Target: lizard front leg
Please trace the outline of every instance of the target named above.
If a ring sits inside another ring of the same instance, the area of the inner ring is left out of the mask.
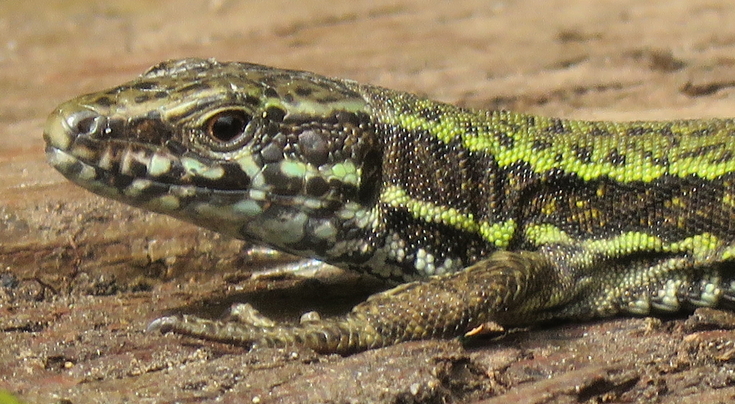
[[[208,339],[251,346],[285,346],[295,344],[304,345],[319,352],[346,354],[389,345],[404,341],[434,338],[449,338],[463,335],[487,322],[517,323],[520,318],[531,316],[534,310],[545,308],[563,293],[555,293],[568,288],[569,284],[542,254],[531,252],[508,252],[502,251],[459,272],[406,284],[372,296],[341,318],[309,320],[297,325],[280,325],[251,314],[245,322],[215,321],[187,315],[165,317],[155,320],[149,328]]]

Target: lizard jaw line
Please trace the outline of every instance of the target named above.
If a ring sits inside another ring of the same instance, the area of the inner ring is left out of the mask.
[[[302,195],[281,195],[270,193],[269,190],[252,187],[245,189],[220,189],[187,184],[174,184],[161,181],[151,176],[140,178],[127,174],[105,169],[99,166],[85,161],[67,150],[48,145],[45,152],[49,163],[72,182],[94,193],[137,206],[142,206],[160,213],[176,215],[181,206],[170,198],[194,197],[196,203],[203,203],[195,199],[206,200],[208,205],[215,207],[211,202],[212,197],[221,197],[224,206],[251,201],[271,205],[275,204],[293,208],[305,208],[314,207],[325,201],[323,199],[307,197]],[[129,183],[125,188],[114,185],[120,182]],[[156,202],[150,203],[156,200],[169,203],[160,205]]]

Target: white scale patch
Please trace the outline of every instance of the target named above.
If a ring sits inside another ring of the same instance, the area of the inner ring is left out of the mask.
[[[658,310],[670,312],[677,312],[680,308],[680,303],[676,293],[681,285],[681,280],[668,280],[662,289],[658,290],[657,300],[651,303],[652,307]]]
[[[132,197],[136,197],[142,194],[152,183],[152,181],[145,179],[136,179],[125,189],[124,194],[127,196]]]
[[[337,229],[328,221],[322,221],[317,227],[313,229],[313,234],[320,239],[323,240],[333,241],[337,233]]]
[[[420,248],[416,252],[414,263],[415,268],[420,272],[425,274],[429,276],[435,275],[436,269],[434,262],[434,255],[425,250]]]
[[[114,161],[112,152],[109,146],[108,146],[103,153],[98,162],[98,166],[103,169],[109,171],[112,169],[113,165],[113,161]]]
[[[303,163],[295,161],[284,160],[280,163],[279,168],[280,172],[285,176],[293,178],[304,178],[308,170],[308,166]]]
[[[278,217],[258,217],[247,225],[247,232],[276,245],[283,245],[295,243],[304,238],[304,228],[308,218],[307,214],[300,212],[296,212],[289,215],[282,215]]]
[[[650,303],[648,299],[640,299],[629,302],[627,306],[627,311],[631,314],[642,315],[646,315],[650,313],[651,308]]]
[[[706,306],[714,306],[718,303],[720,298],[722,295],[722,290],[713,283],[706,284],[702,294],[700,298],[701,303]]]
[[[254,200],[243,200],[233,205],[232,209],[242,216],[245,216],[250,218],[259,215],[263,212],[262,208],[260,204]]]
[[[241,222],[242,216],[230,206],[216,206],[206,203],[197,203],[193,208],[198,217],[214,220],[234,223]]]
[[[180,209],[180,202],[179,198],[173,195],[163,195],[163,196],[153,199],[146,203],[145,207],[151,210],[161,212],[174,212]]]
[[[388,258],[398,262],[404,262],[406,257],[406,243],[397,233],[393,233],[389,238],[388,245]]]
[[[375,253],[367,263],[367,264],[371,269],[373,274],[383,278],[390,278],[394,272],[390,266],[386,264],[386,259],[389,253],[386,249],[378,249]]]
[[[234,237],[238,237],[240,228],[242,224],[242,216],[237,212],[233,210],[232,206],[215,206],[204,203],[199,203],[192,208],[196,212],[198,222],[205,227],[216,228],[219,233],[225,234]]]
[[[263,176],[262,172],[258,171],[260,172],[257,173],[253,176],[251,176],[251,188],[261,190],[261,192],[266,192],[264,191],[270,189],[270,186]]]
[[[170,193],[177,196],[181,198],[185,198],[192,197],[197,195],[197,191],[196,187],[192,186],[171,186]]]
[[[354,243],[351,239],[348,241],[339,241],[333,244],[331,248],[326,252],[326,257],[337,257],[341,256],[350,251]]]
[[[250,199],[256,201],[265,201],[267,200],[267,196],[266,192],[261,190],[252,189],[248,192],[249,198]]]
[[[355,210],[354,214],[355,218],[355,225],[360,228],[376,228],[380,218],[380,213],[376,205],[376,207],[370,210],[359,209]]]
[[[315,198],[302,198],[304,199],[297,202],[298,203],[303,204],[304,207],[308,209],[316,210],[321,208],[325,205],[325,201]]]
[[[82,170],[78,173],[77,178],[79,179],[86,182],[91,182],[96,180],[97,173],[95,169],[91,166],[83,163]]]
[[[94,159],[96,155],[96,153],[87,147],[76,143],[71,151],[73,155],[80,159],[90,161]]]
[[[723,294],[723,290],[719,286],[721,280],[719,276],[713,275],[711,276],[705,276],[701,281],[702,285],[701,288],[702,292],[698,300],[691,300],[692,303],[699,306],[710,307],[716,306]]]
[[[159,176],[165,174],[170,171],[173,162],[171,158],[158,154],[154,154],[152,158],[148,167],[148,174],[152,176]]]
[[[343,220],[349,220],[355,218],[355,212],[359,209],[359,205],[353,202],[348,202],[343,208],[336,212],[335,211],[335,216]]]
[[[123,174],[132,175],[131,165],[135,162],[148,166],[149,161],[147,161],[145,153],[141,152],[135,152],[128,149],[123,154],[120,168],[120,172]]]
[[[47,154],[47,159],[52,166],[56,167],[64,172],[66,172],[71,165],[78,160],[67,153],[56,149],[51,149]]]
[[[187,173],[197,176],[203,177],[208,179],[213,180],[221,179],[225,174],[224,169],[220,166],[208,166],[195,159],[190,158],[186,157],[182,157],[180,161]]]
[[[257,174],[261,172],[261,167],[253,160],[252,155],[248,154],[237,158],[237,162],[243,172],[244,172],[251,178],[255,178]]]
[[[455,267],[455,261],[450,258],[446,258],[442,264],[436,267],[435,275],[441,275],[454,272],[458,269],[456,268]]]
[[[54,148],[47,156],[49,163],[63,173],[68,173],[74,166],[78,162],[82,164],[81,172],[75,174],[74,177],[84,182],[90,183],[96,179],[96,170],[91,166],[85,163],[81,162],[75,157],[66,152]]]
[[[357,186],[360,178],[361,172],[351,161],[346,161],[330,165],[325,165],[320,167],[319,171],[322,177],[328,180],[332,178],[336,179],[344,183]]]

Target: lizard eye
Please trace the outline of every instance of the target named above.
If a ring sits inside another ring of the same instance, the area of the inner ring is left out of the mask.
[[[236,110],[221,111],[208,119],[205,125],[206,134],[213,140],[219,143],[230,143],[244,133],[247,126],[252,117],[242,111]]]

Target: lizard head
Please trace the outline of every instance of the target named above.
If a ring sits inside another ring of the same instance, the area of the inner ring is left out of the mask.
[[[48,118],[44,133],[48,161],[67,178],[93,192],[136,206],[167,214],[234,237],[262,241],[293,253],[326,256],[337,240],[348,238],[347,232],[372,227],[376,222],[374,205],[379,193],[382,157],[370,118],[369,105],[350,82],[334,80],[304,72],[281,70],[245,63],[219,63],[213,60],[186,59],[166,62],[152,68],[135,80],[102,92],[85,95],[61,104]]]

